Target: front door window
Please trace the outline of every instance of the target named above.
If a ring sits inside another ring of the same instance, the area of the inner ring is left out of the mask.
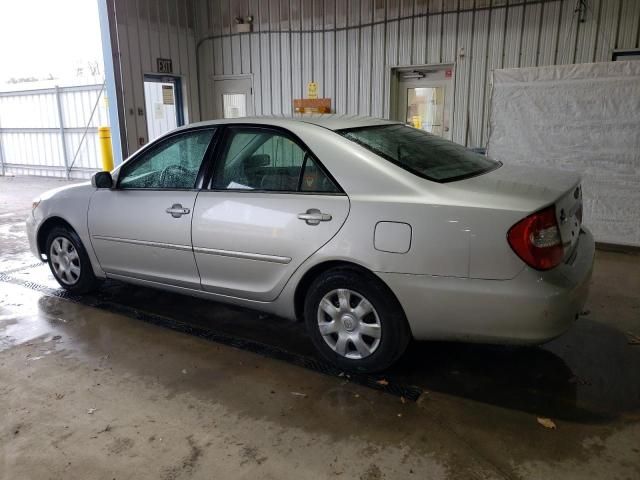
[[[169,138],[156,147],[136,158],[130,166],[125,164],[119,177],[118,188],[123,189],[194,189],[196,178],[215,129],[207,129],[205,130],[198,130]]]

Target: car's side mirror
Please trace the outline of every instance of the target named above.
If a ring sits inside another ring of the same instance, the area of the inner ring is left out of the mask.
[[[91,183],[93,187],[98,188],[112,188],[113,184],[113,180],[110,172],[106,171],[102,171],[96,173],[92,176]]]

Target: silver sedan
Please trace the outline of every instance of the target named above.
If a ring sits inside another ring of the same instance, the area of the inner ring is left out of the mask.
[[[582,195],[579,175],[565,172],[505,165],[438,137],[398,123],[362,117],[306,116],[295,118],[253,118],[205,122],[175,130],[141,149],[112,172],[98,172],[90,183],[49,191],[35,201],[27,225],[33,253],[48,264],[61,286],[80,295],[97,287],[102,279],[109,278],[235,304],[306,322],[310,337],[322,356],[346,370],[377,371],[390,366],[404,351],[411,338],[537,345],[566,331],[585,303],[594,257],[594,238],[582,224]]]

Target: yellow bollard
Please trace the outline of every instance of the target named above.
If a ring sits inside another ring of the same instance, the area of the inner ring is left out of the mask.
[[[110,129],[109,127],[104,126],[98,128],[98,135],[100,147],[103,171],[112,171],[114,168],[112,147]]]

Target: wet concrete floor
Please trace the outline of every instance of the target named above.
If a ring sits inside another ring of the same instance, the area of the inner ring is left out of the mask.
[[[0,443],[0,478],[364,478],[640,478],[640,347],[632,339],[640,334],[640,255],[598,251],[589,302],[583,315],[568,333],[543,346],[531,348],[426,342],[415,343],[399,364],[383,375],[358,381],[325,368],[316,357],[301,324],[207,301],[107,281],[98,295],[65,299],[45,265],[39,265],[28,251],[23,223],[35,194],[64,183],[53,179],[0,177]],[[383,379],[398,390],[385,393],[375,381]],[[542,427],[537,418],[553,420],[556,429]],[[417,402],[401,395],[403,391],[418,393]]]

